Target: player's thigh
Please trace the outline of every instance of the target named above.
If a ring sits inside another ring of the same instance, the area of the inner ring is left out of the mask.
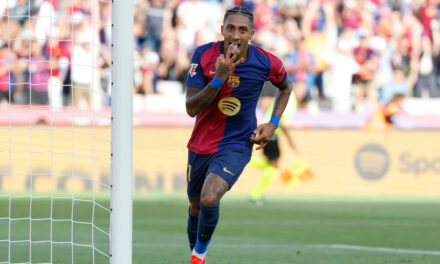
[[[211,155],[199,155],[191,151],[188,151],[187,177],[187,193],[188,197],[196,197],[200,196],[201,190],[206,177],[210,159]]]
[[[250,160],[251,156],[251,152],[248,151],[232,149],[233,150],[223,150],[215,153],[210,162],[207,174],[214,173],[218,175],[225,180],[228,184],[229,190],[233,186],[238,179],[247,164]]]
[[[229,190],[229,185],[227,181],[216,173],[210,172],[212,173],[209,173],[203,185],[200,200],[200,202],[206,206],[216,206],[225,193]]]

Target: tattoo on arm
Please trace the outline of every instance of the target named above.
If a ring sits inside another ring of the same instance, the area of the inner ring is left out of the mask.
[[[188,114],[192,117],[196,116],[199,112],[207,108],[214,100],[219,91],[219,90],[215,88],[209,83],[204,89],[200,89],[191,87],[187,87],[186,100],[186,109]]]

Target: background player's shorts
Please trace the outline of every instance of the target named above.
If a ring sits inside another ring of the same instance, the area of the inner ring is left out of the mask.
[[[188,197],[193,197],[200,196],[203,184],[207,176],[212,172],[217,174],[227,181],[230,190],[237,180],[248,162],[250,161],[251,156],[251,152],[233,149],[223,150],[212,154],[204,155],[200,155],[188,150],[187,184],[188,182],[187,191]]]
[[[272,138],[264,148],[263,150],[263,154],[270,160],[277,160],[280,156],[280,152],[277,138],[276,137],[273,141]]]

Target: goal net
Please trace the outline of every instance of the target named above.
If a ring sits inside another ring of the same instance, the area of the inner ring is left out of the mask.
[[[112,254],[111,245],[112,221],[110,200],[112,190],[112,147],[112,113],[110,97],[112,89],[112,27],[112,0],[1,0],[0,5],[0,229],[0,263],[110,263]]]

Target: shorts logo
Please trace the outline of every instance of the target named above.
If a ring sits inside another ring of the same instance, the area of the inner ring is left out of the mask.
[[[225,167],[223,169],[224,173],[225,172],[232,175],[233,176],[235,175],[231,172]]]
[[[210,69],[209,74],[213,75],[217,73],[216,72],[215,70],[211,70]]]
[[[193,63],[190,65],[190,68],[189,73],[191,77],[193,77],[198,73],[195,71],[198,65],[199,64]]]
[[[232,87],[230,88],[235,88],[239,86],[240,82],[240,77],[238,76],[229,76],[228,81],[228,86]]]
[[[234,97],[227,97],[223,98],[219,101],[218,106],[219,110],[224,114],[228,116],[233,116],[237,114],[240,110],[241,106],[241,103],[238,98]]]

